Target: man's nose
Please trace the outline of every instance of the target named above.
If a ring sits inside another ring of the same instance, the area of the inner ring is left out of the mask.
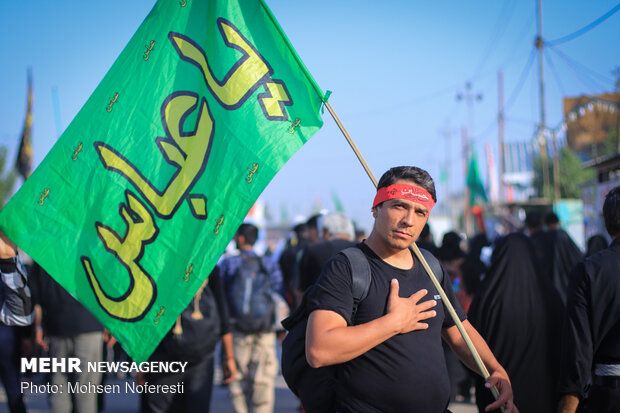
[[[409,210],[405,215],[402,220],[401,222],[405,225],[408,226],[413,226],[414,222],[414,220],[415,210]]]

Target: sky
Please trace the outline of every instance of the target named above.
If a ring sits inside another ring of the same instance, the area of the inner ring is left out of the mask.
[[[377,178],[391,166],[414,165],[427,169],[435,179],[439,201],[462,188],[464,180],[461,153],[461,128],[468,127],[482,170],[486,175],[486,145],[497,159],[498,72],[503,72],[506,142],[532,141],[540,116],[537,55],[532,56],[536,32],[536,1],[499,0],[459,1],[332,1],[265,0],[320,87],[333,92],[329,100]],[[28,2],[0,0],[0,94],[0,145],[7,147],[11,164],[14,160],[25,116],[27,68],[32,67],[34,83],[34,121],[32,134],[35,166],[39,164],[107,72],[155,2],[150,0],[91,2],[33,0]],[[289,218],[309,215],[317,206],[334,211],[333,193],[340,199],[346,213],[368,232],[373,224],[370,209],[374,191],[372,183],[326,110],[323,128],[283,167],[260,197],[277,221],[285,210]],[[613,69],[620,67],[620,11],[576,38],[545,48],[544,71],[546,126],[554,128],[562,122],[562,97],[612,92],[614,85]],[[542,38],[549,43],[585,27],[618,5],[616,1],[542,1]],[[469,105],[459,96],[470,81],[472,94],[482,96]],[[58,101],[59,114],[55,114],[54,99]],[[449,180],[439,180],[443,170]]]

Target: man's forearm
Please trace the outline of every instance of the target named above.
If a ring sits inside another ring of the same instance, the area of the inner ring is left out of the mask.
[[[311,326],[315,321],[321,323],[321,310],[313,312],[310,316],[306,339],[306,356],[309,364],[313,367],[320,367],[347,362],[363,354],[398,333],[390,322],[387,315],[364,324],[354,326],[338,325],[327,330],[318,337],[313,334]]]
[[[462,324],[471,340],[480,357],[490,374],[496,371],[507,374],[495,357],[485,341],[466,319]],[[474,357],[457,327],[455,326],[448,329],[444,336],[452,348],[455,353],[464,364],[473,371],[482,375],[479,367]]]
[[[562,396],[559,402],[558,409],[558,413],[575,413],[579,404],[579,397],[575,394],[567,394]]]

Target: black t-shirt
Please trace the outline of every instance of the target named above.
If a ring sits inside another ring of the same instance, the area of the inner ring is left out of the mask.
[[[338,381],[352,397],[359,399],[384,412],[406,412],[443,413],[449,403],[450,385],[441,342],[441,330],[454,325],[435,288],[419,261],[414,256],[415,264],[411,270],[398,269],[383,261],[368,247],[362,243],[360,247],[369,260],[372,278],[368,295],[359,305],[353,324],[363,324],[385,315],[386,311],[391,279],[396,278],[399,282],[399,296],[407,297],[422,289],[430,291],[421,301],[432,299],[438,300],[436,317],[426,320],[429,325],[429,329],[396,335],[349,362],[338,365]],[[351,325],[351,316],[353,305],[350,267],[347,260],[341,253],[330,260],[324,268],[315,286],[308,294],[308,308],[310,312],[319,309],[334,311],[339,314]],[[441,284],[461,320],[467,317],[455,298],[449,276],[444,276]]]

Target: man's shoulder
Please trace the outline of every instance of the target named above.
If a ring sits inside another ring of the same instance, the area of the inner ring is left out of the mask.
[[[615,245],[613,244],[608,248],[600,251],[584,259],[583,264],[587,272],[598,271],[613,273],[614,277],[616,275],[618,266],[620,266],[620,243]]]

